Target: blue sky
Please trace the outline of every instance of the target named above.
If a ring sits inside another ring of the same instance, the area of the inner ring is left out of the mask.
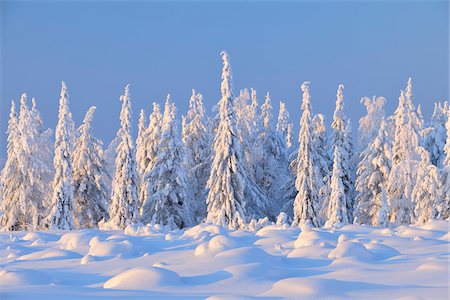
[[[345,84],[346,109],[356,131],[358,120],[365,111],[359,100],[364,96],[386,96],[388,113],[394,112],[400,89],[404,87],[409,76],[413,77],[414,103],[421,103],[426,117],[431,116],[433,101],[448,99],[449,89],[449,9],[447,1],[351,2],[347,1],[295,2],[257,1],[209,2],[103,1],[90,3],[86,1],[42,2],[1,1],[1,119],[0,158],[5,156],[7,118],[11,99],[18,100],[22,91],[36,98],[46,126],[55,128],[61,79],[66,81],[69,90],[71,110],[78,126],[90,105],[98,106],[94,123],[95,134],[107,144],[114,137],[119,125],[120,96],[126,83],[130,83],[135,123],[140,109],[151,110],[153,100],[163,103],[167,93],[171,94],[181,114],[185,113],[192,87],[202,93],[209,110],[220,98],[221,49],[229,51],[233,70],[235,92],[244,87],[255,87],[262,102],[267,91],[271,93],[274,107],[278,111],[278,100],[286,101],[296,128],[300,117],[300,84],[306,80],[311,81],[312,104],[314,112],[322,112],[330,122],[334,106],[336,90],[339,83]]]

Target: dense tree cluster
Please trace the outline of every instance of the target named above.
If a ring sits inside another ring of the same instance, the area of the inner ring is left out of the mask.
[[[120,126],[116,137],[104,152],[102,142],[93,136],[92,122],[96,108],[90,107],[77,131],[69,107],[69,95],[64,81],[61,89],[58,120],[54,136],[51,129],[45,129],[34,98],[29,108],[26,93],[21,96],[19,110],[12,100],[7,133],[7,159],[0,177],[0,229],[5,230],[27,230],[93,228],[121,229],[140,222],[158,224],[174,229],[192,226],[201,222],[209,222],[233,229],[246,228],[271,221],[299,226],[332,227],[353,223],[384,227],[393,224],[423,223],[435,219],[448,219],[450,214],[450,110],[447,102],[436,103],[431,122],[425,123],[419,107],[414,106],[411,78],[401,93],[394,115],[386,117],[384,107],[386,100],[382,97],[364,97],[361,101],[368,113],[359,121],[357,148],[353,143],[352,126],[344,111],[344,85],[338,85],[335,110],[329,134],[326,129],[323,115],[313,113],[310,82],[301,83],[302,101],[298,144],[293,140],[293,125],[284,102],[280,101],[278,117],[274,116],[272,101],[268,92],[263,104],[259,105],[255,90],[242,89],[237,97],[233,91],[231,66],[228,54],[222,51],[223,68],[220,100],[213,116],[207,116],[202,94],[192,91],[187,114],[183,116],[180,129],[175,106],[168,94],[163,110],[154,102],[147,122],[144,109],[140,111],[137,139],[133,140],[130,90],[128,84],[121,98]]]

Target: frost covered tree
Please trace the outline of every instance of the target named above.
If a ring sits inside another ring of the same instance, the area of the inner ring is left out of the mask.
[[[149,124],[145,132],[145,142],[143,146],[145,154],[145,160],[143,164],[145,165],[145,169],[143,169],[143,173],[140,184],[139,195],[139,206],[141,218],[144,223],[150,222],[148,212],[143,209],[145,207],[149,208],[151,206],[147,202],[149,201],[152,184],[150,180],[149,175],[153,168],[156,162],[159,147],[161,139],[162,115],[158,104],[154,102],[153,105],[153,110],[149,117]]]
[[[441,220],[450,219],[450,134],[447,134],[446,142],[444,148],[445,156],[443,164],[443,167],[441,171],[441,182],[442,194],[435,205],[436,211],[436,218]],[[447,118],[446,127],[446,131],[450,133],[450,110],[446,109]]]
[[[318,206],[319,186],[318,181],[323,179],[318,177],[314,170],[313,161],[313,157],[315,154],[315,149],[313,149],[311,127],[311,111],[309,87],[309,82],[304,82],[301,87],[303,93],[302,108],[303,111],[300,123],[299,142],[299,146],[297,162],[297,173],[295,185],[297,192],[294,202],[294,215],[293,224],[300,226],[306,224],[316,227],[320,225],[318,214]]]
[[[127,85],[123,94],[120,98],[122,105],[120,116],[121,126],[117,135],[120,142],[116,150],[117,155],[115,163],[116,169],[112,184],[112,191],[111,202],[109,208],[110,219],[106,224],[106,228],[124,229],[128,224],[133,224],[138,221],[138,196],[137,191],[138,179],[134,145],[131,133],[131,102],[129,92],[129,85]]]
[[[354,176],[353,157],[354,153],[351,130],[351,125],[344,112],[344,108],[343,91],[344,87],[342,84],[338,86],[336,105],[331,126],[333,130],[332,141],[331,145],[334,152],[336,148],[338,148],[340,164],[340,173],[342,173],[342,184],[344,187],[345,196],[347,208],[346,207],[347,220],[353,220],[354,181]],[[334,162],[336,159],[334,156]]]
[[[357,193],[355,203],[354,221],[358,224],[379,225],[379,217],[383,204],[383,197],[385,197],[387,185],[391,168],[391,146],[386,126],[386,122],[382,119],[377,136],[364,151],[360,154],[360,161],[358,165],[356,182],[355,184]],[[388,207],[384,207],[384,213],[389,216]],[[383,220],[382,224],[385,224],[385,220]]]
[[[239,139],[237,135],[236,120],[236,114],[234,110],[232,87],[232,78],[231,69],[228,56],[226,52],[221,53],[223,61],[222,79],[221,88],[222,98],[219,103],[219,123],[214,141],[213,150],[213,161],[209,178],[207,184],[209,190],[207,198],[207,214],[206,221],[225,227],[234,229],[245,227],[247,220],[247,213],[257,212],[264,208],[266,200],[255,184],[251,180],[244,167],[243,160],[244,158]]]
[[[436,209],[435,204],[442,193],[440,190],[440,182],[439,173],[437,167],[432,164],[429,157],[429,153],[423,148],[419,147],[420,161],[415,172],[417,179],[411,195],[412,201],[415,205],[415,209],[414,211],[417,222],[422,224],[435,218],[436,214]]]
[[[0,228],[7,230],[24,230],[27,226],[27,220],[23,209],[25,205],[18,192],[21,187],[21,183],[20,179],[22,176],[21,171],[19,168],[18,154],[20,145],[19,146],[20,141],[19,122],[14,101],[11,101],[10,117],[8,123],[7,136],[7,159],[1,173],[1,194],[3,199],[0,203]]]
[[[108,220],[107,202],[109,191],[103,180],[102,174],[106,172],[105,167],[105,161],[103,157],[102,142],[92,135],[92,122],[96,106],[91,106],[84,117],[83,123],[78,129],[78,137],[74,144],[73,157],[73,162],[72,166],[73,170],[74,202],[74,209],[75,223],[78,228],[94,228],[98,227],[98,223],[103,219]]]
[[[370,145],[377,135],[380,127],[381,122],[385,115],[384,108],[386,101],[384,97],[375,97],[375,95],[372,99],[365,97],[361,99],[361,103],[366,107],[367,114],[360,119],[359,124],[358,134],[359,140],[359,148],[362,152]]]
[[[69,107],[68,94],[66,84],[62,81],[59,110],[58,121],[55,132],[55,150],[54,163],[55,175],[53,181],[52,209],[48,217],[49,225],[50,228],[66,230],[72,230],[76,228],[73,215],[74,211],[74,197],[72,171],[72,147],[74,131],[74,125]]]
[[[290,119],[290,116],[288,111],[284,102],[280,101],[278,119],[276,130],[280,133],[283,138],[285,142],[285,144],[288,149],[291,148],[293,140],[293,125]]]
[[[193,196],[196,215],[199,219],[198,221],[203,220],[206,214],[206,182],[210,173],[211,163],[211,145],[213,137],[208,127],[208,120],[203,103],[203,96],[199,93],[195,94],[195,90],[192,90],[192,95],[189,102],[189,109],[186,116],[182,120],[182,139],[184,147],[186,167],[190,183],[193,188]]]
[[[377,226],[386,227],[389,225],[389,211],[387,194],[385,189],[382,189],[381,196],[381,206],[378,214],[377,225]]]
[[[327,213],[328,218],[325,227],[332,227],[337,225],[346,224],[350,222],[348,211],[349,204],[349,200],[347,197],[346,189],[344,184],[345,178],[345,174],[344,169],[342,164],[341,149],[337,146],[335,149],[333,157],[334,157],[333,167],[330,185],[331,192],[330,196],[329,205]]]
[[[261,159],[257,162],[259,171],[256,179],[262,190],[264,192],[268,199],[273,199],[273,206],[277,204],[280,198],[279,191],[279,186],[286,179],[288,171],[288,166],[287,155],[284,142],[279,134],[275,130],[273,126],[273,109],[271,105],[270,96],[267,92],[265,102],[261,107],[261,124],[260,133],[258,138],[261,148]],[[278,212],[273,211],[273,214],[277,214]]]
[[[390,221],[399,224],[410,224],[414,219],[414,208],[411,200],[411,196],[416,180],[416,171],[417,165],[420,160],[419,149],[420,130],[417,115],[411,101],[410,79],[407,86],[408,93],[401,91],[399,99],[399,104],[394,114],[395,126],[394,139],[392,149],[392,168],[390,174],[387,192],[391,211]]]
[[[159,224],[173,228],[184,228],[193,225],[192,206],[190,195],[188,193],[188,187],[187,176],[183,164],[184,157],[182,143],[179,134],[175,114],[175,106],[170,100],[170,96],[168,95],[165,106],[161,136],[158,155],[155,163],[149,175],[149,180],[152,184],[152,191],[148,202],[149,208],[143,207],[144,212],[148,210],[148,217],[153,224]]]
[[[434,111],[432,117],[429,128],[425,129],[425,147],[430,154],[430,160],[432,164],[440,168],[442,168],[445,157],[444,147],[446,143],[447,137],[446,123],[448,118],[446,113],[441,103],[435,103],[434,107]]]
[[[147,161],[146,163],[147,158],[146,139],[146,135],[145,113],[143,109],[142,108],[139,115],[138,124],[138,133],[136,141],[136,155],[137,169],[140,179],[143,178],[146,167]]]
[[[314,149],[314,155],[312,156],[314,171],[317,177],[316,183],[318,192],[318,206],[317,210],[322,224],[327,218],[326,212],[328,207],[329,189],[328,184],[330,180],[330,175],[332,167],[332,162],[329,154],[325,123],[324,122],[324,116],[321,114],[315,114],[312,120],[311,132],[312,140],[312,149]]]

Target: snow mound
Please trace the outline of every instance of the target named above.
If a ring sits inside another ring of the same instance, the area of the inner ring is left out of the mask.
[[[67,250],[77,250],[86,253],[89,248],[89,243],[92,238],[96,235],[97,231],[95,230],[81,230],[83,231],[65,233],[61,237],[58,242],[61,248]]]
[[[334,250],[329,253],[328,258],[334,259],[348,257],[353,257],[357,259],[364,260],[371,260],[377,257],[371,252],[363,245],[359,243],[351,241],[342,240],[338,244]]]
[[[234,248],[236,244],[235,240],[227,236],[223,235],[216,235],[218,236],[214,236],[210,241],[204,242],[197,246],[195,250],[195,256],[208,255],[214,255],[226,250]]]
[[[195,240],[200,239],[204,239],[211,236],[222,235],[227,235],[227,234],[226,230],[222,227],[216,225],[210,224],[200,224],[198,225],[193,227],[186,230],[182,236],[184,238],[191,238]]]
[[[92,256],[106,257],[110,257],[120,255],[124,255],[132,253],[133,247],[132,243],[127,240],[123,240],[119,242],[114,240],[100,241],[100,237],[96,236],[89,241],[89,249],[88,254]],[[111,239],[111,237],[108,238]]]
[[[32,270],[28,269],[8,270],[5,269],[0,271],[0,287],[3,287],[14,285],[18,286],[31,285],[44,285],[52,283],[51,277],[45,273],[40,271]],[[2,289],[0,288],[0,292]]]
[[[126,235],[137,236],[149,236],[163,234],[168,233],[169,229],[165,227],[158,224],[148,224],[144,226],[141,224],[135,224],[133,225],[129,225],[125,228],[124,232]]]
[[[59,249],[48,249],[46,250],[38,251],[23,255],[17,258],[17,260],[25,261],[40,260],[53,259],[51,260],[59,259],[57,260],[69,259],[80,258],[79,254],[70,251]]]
[[[36,241],[34,240],[42,239],[42,236],[39,234],[35,232],[29,232],[21,238],[23,239],[21,240],[28,241]]]
[[[126,271],[119,274],[106,281],[102,286],[106,289],[135,290],[156,290],[168,287],[179,286],[183,284],[177,273],[169,270],[157,267],[138,267]]]
[[[297,238],[294,243],[294,247],[297,248],[315,245],[324,242],[335,242],[335,237],[331,234],[327,232],[314,231],[310,230],[312,231],[302,231]]]

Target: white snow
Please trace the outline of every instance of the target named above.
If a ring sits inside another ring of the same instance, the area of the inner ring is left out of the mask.
[[[168,231],[165,227],[157,225],[129,226],[124,230],[103,231],[95,229],[72,231],[16,232],[0,232],[0,299],[56,299],[64,295],[64,299],[107,299],[121,297],[126,299],[179,297],[185,299],[246,299],[256,297],[321,299],[325,298],[342,299],[449,299],[449,260],[450,246],[449,221],[436,221],[419,226],[405,226],[385,228],[349,224],[339,228],[290,227],[285,224],[266,226],[256,232],[227,230],[216,225],[204,224],[183,230]]]

